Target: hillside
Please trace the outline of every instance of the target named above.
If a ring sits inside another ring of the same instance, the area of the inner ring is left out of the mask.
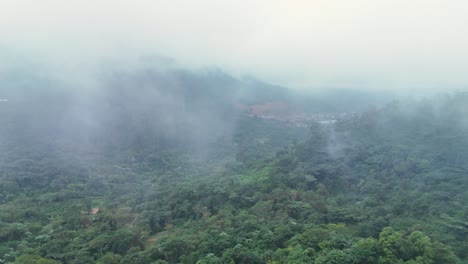
[[[108,80],[106,88],[89,96],[64,90],[16,90],[8,95],[8,102],[0,103],[3,124],[0,130],[0,258],[2,263],[318,263],[467,263],[467,198],[468,146],[467,93],[458,93],[430,100],[395,102],[336,120],[334,124],[321,124],[310,120],[306,126],[291,126],[280,120],[244,115],[238,105],[270,105],[276,98],[240,94],[243,82],[219,73],[204,75],[178,71],[166,73],[119,74],[119,78]],[[217,90],[222,85],[228,92]]]

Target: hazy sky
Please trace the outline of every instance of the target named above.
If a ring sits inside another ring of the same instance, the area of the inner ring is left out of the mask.
[[[174,58],[180,65],[195,66],[216,66],[236,74],[251,74],[266,81],[298,88],[309,88],[337,86],[351,87],[412,89],[421,87],[436,88],[462,88],[468,84],[468,2],[464,0],[286,0],[281,1],[269,0],[104,0],[0,0],[0,52],[4,55],[30,57],[39,56],[59,68],[91,65],[103,58],[116,57],[134,57],[147,54],[155,54]]]

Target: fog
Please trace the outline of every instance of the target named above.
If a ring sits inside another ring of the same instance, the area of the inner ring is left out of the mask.
[[[0,263],[156,263],[163,264],[242,263],[467,263],[468,203],[468,78],[465,71],[468,65],[468,3],[460,0],[311,0],[270,1],[190,0],[0,0]]]
[[[234,1],[115,1],[103,0],[94,2],[49,0],[38,2],[23,0],[12,1],[6,0],[0,3],[0,99],[2,120],[13,131],[3,131],[5,135],[41,142],[58,151],[66,149],[100,152],[130,147],[138,149],[144,144],[157,148],[168,148],[183,144],[203,156],[220,140],[232,139],[238,128],[237,120],[248,112],[249,107],[281,104],[287,114],[361,112],[372,106],[380,106],[402,96],[418,98],[443,91],[464,89],[468,81],[463,70],[467,65],[466,12],[468,5],[462,1],[413,1],[409,3],[402,1],[292,1],[284,2],[259,0],[242,3]]]
[[[216,66],[236,76],[252,75],[267,82],[298,89],[348,88],[397,91],[412,95],[434,91],[463,89],[468,81],[464,70],[467,66],[468,48],[467,19],[468,3],[460,0],[373,1],[369,0],[345,1],[308,1],[296,0],[284,2],[259,0],[242,2],[229,0],[175,1],[124,1],[101,0],[97,1],[69,1],[47,0],[41,1],[19,0],[5,0],[0,2],[0,45],[2,57],[1,69],[9,68],[8,61],[3,59],[4,55],[46,61],[49,69],[66,71],[72,76],[78,69],[85,71],[102,65],[103,61],[118,61],[124,58],[137,58],[141,56],[154,55],[174,58],[180,64],[191,69]]]

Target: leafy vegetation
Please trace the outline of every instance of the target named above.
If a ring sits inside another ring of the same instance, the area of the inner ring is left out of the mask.
[[[98,144],[100,149],[80,148],[82,142],[62,144],[60,148],[54,147],[54,136],[32,137],[18,120],[9,119],[8,125],[2,128],[0,163],[0,263],[126,263],[199,263],[410,263],[468,263],[468,187],[468,94],[459,93],[438,99],[407,103],[392,103],[378,109],[371,109],[357,116],[340,120],[334,125],[311,124],[308,128],[286,126],[280,122],[238,115],[232,136],[219,136],[203,145],[205,151],[184,147],[188,142],[175,140],[169,145],[156,140],[161,134],[149,134],[142,121],[127,115],[125,109],[112,124],[121,124],[118,136],[87,140]]]

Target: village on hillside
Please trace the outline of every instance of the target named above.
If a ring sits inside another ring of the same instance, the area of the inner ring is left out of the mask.
[[[306,113],[294,110],[284,102],[266,102],[268,103],[253,105],[239,105],[239,108],[245,116],[253,118],[258,118],[283,122],[289,125],[299,127],[306,127],[312,122],[317,122],[321,124],[334,124],[337,120],[351,118],[357,116],[357,113],[353,112],[323,113],[325,112],[315,113]]]

